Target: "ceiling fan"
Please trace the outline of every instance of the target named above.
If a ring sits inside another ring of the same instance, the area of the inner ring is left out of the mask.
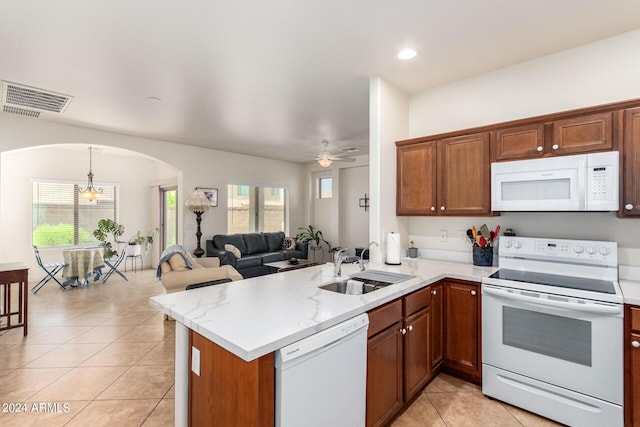
[[[322,168],[328,168],[334,162],[355,162],[357,159],[350,157],[342,157],[358,150],[356,149],[347,149],[340,153],[331,153],[328,148],[328,144],[329,144],[327,140],[322,140],[321,143],[323,146],[323,148],[316,159]]]

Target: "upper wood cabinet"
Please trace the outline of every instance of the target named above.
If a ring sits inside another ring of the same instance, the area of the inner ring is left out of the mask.
[[[621,207],[619,211],[619,216],[631,217],[640,216],[640,107],[624,110],[624,134],[622,158],[621,165],[622,169],[621,174]]]
[[[493,144],[493,155],[495,161],[521,160],[551,156],[580,154],[597,151],[608,151],[614,148],[613,127],[613,112],[606,112],[545,122],[536,123],[515,127],[496,130]]]
[[[612,150],[613,146],[612,118],[613,113],[609,112],[554,121],[553,124],[553,136],[551,150],[554,155],[561,155],[578,154],[587,152]]]
[[[490,213],[490,141],[489,132],[467,135],[445,139],[407,144],[398,144],[397,149],[397,190],[396,211],[397,215],[486,215]]]
[[[436,196],[437,189],[436,184],[436,159],[437,141],[431,141],[397,147],[397,215],[422,215],[435,214]],[[429,209],[434,206],[433,212]]]
[[[438,173],[437,212],[442,215],[490,215],[491,207],[490,144],[489,132],[439,140],[438,145]]]
[[[494,156],[496,161],[504,161],[531,158],[543,157],[545,153],[544,136],[544,124],[535,124],[515,128],[503,129],[496,131],[494,146]]]

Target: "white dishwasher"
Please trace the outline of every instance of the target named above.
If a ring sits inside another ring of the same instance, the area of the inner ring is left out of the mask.
[[[275,360],[276,382],[276,406],[275,410],[276,426],[283,427],[316,426],[356,427],[365,425],[366,406],[367,331],[369,322],[367,314],[362,314],[276,351]]]

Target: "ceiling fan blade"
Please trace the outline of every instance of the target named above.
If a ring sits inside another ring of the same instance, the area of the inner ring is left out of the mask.
[[[332,161],[337,162],[354,162],[357,160],[354,158],[345,158],[340,157],[336,158],[330,158]]]

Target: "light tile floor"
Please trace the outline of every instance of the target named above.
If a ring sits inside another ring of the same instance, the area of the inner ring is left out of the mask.
[[[148,304],[148,297],[165,292],[160,283],[156,281],[154,269],[127,273],[128,282],[112,275],[107,284],[91,283],[88,287],[63,290],[55,283],[48,283],[37,295],[29,294],[29,336],[23,339],[22,329],[0,332],[0,424],[4,427],[15,426],[121,426],[172,426],[174,417],[174,354],[175,324],[163,320],[163,316]],[[446,375],[440,375],[423,391],[418,399],[394,422],[392,426],[552,426],[557,424],[508,405],[485,398],[478,387]]]

